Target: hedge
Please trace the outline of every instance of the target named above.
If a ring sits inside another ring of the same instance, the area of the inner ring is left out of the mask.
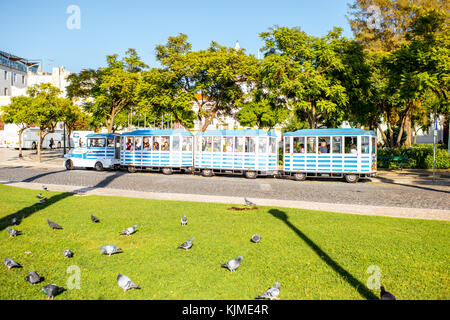
[[[384,168],[395,169],[400,167],[404,168],[423,169],[433,169],[433,145],[427,144],[422,145],[413,145],[409,148],[390,148],[378,149],[378,157],[377,168]],[[445,145],[436,145],[436,169],[450,169],[450,156]],[[383,157],[407,157],[407,160],[387,159],[383,159]]]

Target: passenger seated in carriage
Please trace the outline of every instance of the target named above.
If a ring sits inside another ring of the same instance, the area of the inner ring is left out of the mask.
[[[169,143],[166,141],[163,146],[162,145],[161,151],[169,151],[170,147],[169,149]]]
[[[324,153],[328,153],[328,148],[327,143],[324,139],[322,142],[321,140],[321,146],[319,148],[318,153],[320,154]]]
[[[150,145],[149,140],[148,138],[144,138],[143,146],[145,151],[149,151],[150,149]]]
[[[153,151],[159,151],[159,143],[158,142],[154,142],[153,145]]]
[[[141,142],[140,142],[139,138],[136,138],[135,141],[135,149],[136,151],[140,151],[142,148]]]

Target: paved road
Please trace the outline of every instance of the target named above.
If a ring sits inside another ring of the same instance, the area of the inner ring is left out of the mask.
[[[166,193],[180,193],[240,197],[306,201],[316,202],[417,208],[450,209],[450,188],[446,186],[395,184],[391,183],[374,183],[369,180],[365,180],[356,184],[350,184],[339,181],[326,181],[320,180],[300,182],[284,179],[260,178],[253,180],[249,180],[239,177],[217,177],[207,178],[199,176],[183,174],[176,174],[168,176],[157,173],[139,173],[131,174],[120,171],[98,172],[90,170],[79,170],[69,171],[56,169],[12,167],[0,167],[0,180],[5,181],[42,183],[88,187],[95,187]]]

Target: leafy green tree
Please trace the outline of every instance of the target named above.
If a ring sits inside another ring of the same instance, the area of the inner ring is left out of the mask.
[[[70,137],[73,131],[78,130],[87,130],[89,127],[89,123],[92,121],[90,116],[82,111],[80,107],[71,103],[67,103],[63,112],[62,122],[63,120],[67,129],[66,134]],[[69,144],[68,147],[71,148],[70,138],[68,141]]]
[[[34,121],[31,111],[31,98],[27,96],[17,96],[11,98],[11,103],[8,105],[2,108],[3,115],[2,116],[4,123],[10,123],[15,124],[20,127],[18,133],[19,137],[19,157],[22,157],[22,140],[23,132],[32,125],[33,125]]]
[[[335,28],[325,36],[320,38],[308,35],[299,28],[276,27],[260,34],[265,44],[263,49],[265,56],[262,65],[261,80],[264,84],[265,90],[269,91],[271,96],[278,97],[283,100],[284,108],[291,110],[295,110],[298,114],[302,114],[303,118],[308,121],[310,128],[316,128],[329,122],[340,123],[344,117],[344,107],[348,102],[348,97],[345,88],[338,76],[344,69],[342,53],[344,46],[348,40],[342,36],[342,29]]]
[[[82,71],[78,74],[72,74],[68,77],[69,85],[67,88],[67,94],[70,99],[74,98],[83,99],[83,109],[88,113],[98,122],[102,121],[109,132],[113,132],[118,129],[115,123],[115,118],[119,113],[128,111],[137,104],[136,99],[136,88],[140,80],[140,72],[148,67],[141,60],[134,49],[127,49],[125,58],[119,59],[117,54],[107,56],[107,67],[96,70],[86,70]]]

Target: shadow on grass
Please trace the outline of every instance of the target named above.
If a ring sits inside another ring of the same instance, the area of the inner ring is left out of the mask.
[[[58,194],[48,198],[46,202],[42,203],[35,203],[14,213],[8,215],[4,217],[0,218],[0,231],[4,230],[9,226],[11,226],[11,222],[12,218],[16,218],[18,225],[26,218],[33,214],[50,206],[57,202],[69,197],[73,196],[78,193],[84,193],[84,192],[98,188],[105,187],[111,183],[115,179],[125,173],[122,172],[116,172],[115,174],[107,176],[93,187],[83,188],[78,189],[71,192],[67,192]],[[26,182],[30,182],[40,177],[50,174],[60,172],[56,171],[38,175],[24,180],[22,181]],[[36,202],[38,200],[36,197]],[[45,197],[45,194],[42,196]]]
[[[375,300],[380,299],[362,283],[341,266],[335,261],[314,242],[294,225],[288,220],[288,215],[284,212],[276,209],[272,209],[268,212],[276,218],[282,221],[300,237],[321,259],[337,273],[354,288],[355,288],[362,297],[366,299]]]

